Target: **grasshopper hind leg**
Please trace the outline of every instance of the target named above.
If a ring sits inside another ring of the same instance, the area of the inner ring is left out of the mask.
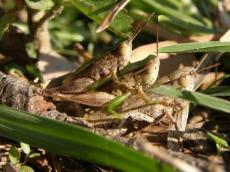
[[[177,117],[176,119],[178,113],[181,113],[180,109],[179,111],[174,112],[175,116],[175,118],[171,113],[165,112],[165,114],[169,119],[171,123],[172,126],[170,128],[167,139],[167,147],[172,150],[174,151],[178,151],[183,150],[183,141],[180,130],[180,127],[177,121]]]

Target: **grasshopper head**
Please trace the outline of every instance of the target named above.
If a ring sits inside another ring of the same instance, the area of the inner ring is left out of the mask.
[[[173,84],[177,83],[180,87],[181,87],[186,90],[193,91],[193,90],[195,86],[195,78],[196,72],[195,68],[191,67],[185,67],[182,69],[177,70],[170,75],[170,81],[171,79]]]
[[[172,76],[173,78],[170,79],[177,79],[178,77],[178,82],[185,90],[194,91],[195,88],[196,76],[198,70],[207,58],[208,56],[208,54],[205,54],[202,58],[197,67],[196,68],[190,67],[186,67],[182,69],[177,70]]]
[[[157,80],[156,85],[169,84],[174,87],[177,88],[181,88],[185,90],[193,91],[195,83],[195,79],[196,69],[195,69],[192,67],[185,67],[181,69],[179,69],[177,70],[172,73]]]
[[[129,40],[125,40],[121,42],[118,48],[118,52],[117,55],[118,53],[119,69],[121,69],[129,63],[132,51],[132,40],[128,39]]]

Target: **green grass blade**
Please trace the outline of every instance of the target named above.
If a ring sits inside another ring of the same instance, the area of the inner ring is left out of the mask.
[[[226,140],[222,138],[217,135],[210,132],[207,132],[207,134],[208,138],[215,142],[217,144],[226,148],[229,148],[229,144],[228,144],[227,140]]]
[[[135,172],[144,171],[159,171],[166,165],[163,165],[157,161],[149,158],[131,149],[112,141],[107,140],[104,138],[78,127],[61,122],[52,120],[34,115],[23,111],[18,111],[4,105],[0,105],[0,135],[14,140],[27,143],[27,144],[43,148],[51,152],[72,157],[91,162],[96,163],[124,171],[131,171]]]
[[[175,88],[165,86],[161,86],[159,87],[153,88],[149,90],[149,91],[169,96],[176,97],[190,101],[192,103],[202,105],[210,108],[228,113],[230,113],[230,101],[229,101],[211,96],[201,93],[197,92],[183,91],[176,90]]]
[[[115,108],[119,106],[121,104],[126,100],[127,100],[130,95],[129,91],[128,93],[118,96],[111,100],[108,104],[107,110],[110,114],[114,115],[118,115],[117,114],[115,110]]]
[[[215,96],[227,97],[230,96],[230,87],[228,86],[217,86],[219,87],[210,88],[206,90],[201,91],[202,93],[210,95]]]
[[[163,25],[169,26],[174,32],[185,35],[190,35],[195,33],[199,34],[203,33],[204,34],[208,34],[214,33],[214,30],[211,28],[206,27],[190,23],[189,21],[184,21],[174,17],[175,16],[171,17],[173,16],[160,15],[159,18],[159,23]]]
[[[159,18],[159,22],[163,24],[167,25],[167,27],[171,29],[177,33],[188,35],[189,34],[201,33],[205,34],[210,33],[216,32],[215,31],[212,24],[210,20],[206,19],[204,19],[202,15],[199,12],[195,5],[191,2],[177,1],[177,4],[171,2],[173,1],[169,0],[171,1],[164,0],[162,3],[162,1],[152,0],[143,0],[141,1],[137,0],[133,0],[131,4],[133,5],[133,7],[140,10],[140,9],[144,12],[148,12],[155,11],[157,14],[165,16],[161,18]]]
[[[148,62],[156,57],[157,56],[151,55],[148,56],[148,57],[140,61],[139,61],[129,64],[123,68],[123,69],[119,71],[119,75],[123,75],[135,70],[140,69],[145,67]]]
[[[174,45],[161,48],[159,50],[160,53],[182,53],[199,52],[230,52],[230,42],[223,42],[215,41],[212,41],[208,42],[201,42],[187,43],[183,43]]]
[[[149,6],[150,7],[151,7],[155,10],[160,14],[166,15],[169,16],[176,16],[181,20],[186,21],[192,24],[201,25],[199,26],[204,26],[203,23],[195,18],[192,17],[186,14],[174,9],[167,6],[163,5],[162,4],[160,1],[152,0],[142,0],[141,4],[142,3],[143,3]],[[134,4],[137,1],[139,0],[134,0]],[[140,1],[139,2],[140,4]]]

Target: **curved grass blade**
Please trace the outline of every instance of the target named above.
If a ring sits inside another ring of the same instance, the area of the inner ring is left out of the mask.
[[[96,163],[124,171],[131,171],[135,172],[144,171],[160,171],[166,167],[163,165],[157,161],[149,158],[138,152],[112,141],[107,140],[104,138],[81,128],[61,122],[41,117],[22,111],[18,111],[4,105],[0,105],[0,135],[14,140],[27,143],[27,144],[43,148],[51,152],[91,162]],[[169,172],[173,170],[170,168]]]
[[[109,101],[107,109],[108,112],[113,115],[117,115],[120,116],[116,113],[115,108],[117,107],[121,104],[126,100],[127,100],[130,95],[129,91],[128,93],[121,95],[116,97],[110,101]]]
[[[159,49],[159,53],[183,53],[200,52],[230,52],[230,42],[223,42],[215,41],[211,41],[209,42],[200,42],[188,43],[184,43],[173,45],[166,47],[161,48]]]
[[[217,135],[210,132],[207,132],[207,136],[213,141],[217,144],[218,144],[226,148],[230,148],[228,143],[227,140],[224,139],[218,136]]]
[[[184,21],[177,18],[171,16],[161,15],[159,17],[159,23],[163,25],[171,27],[172,30],[177,33],[185,35],[191,35],[195,33],[200,34],[209,34],[214,33],[214,29],[190,23],[189,21]]]
[[[134,63],[129,64],[126,66],[121,70],[119,72],[120,75],[123,75],[135,70],[143,68],[150,60],[156,57],[157,56],[151,55],[146,58],[140,61],[138,61]]]
[[[107,83],[111,81],[110,75],[108,78],[108,76],[99,80],[97,80],[92,84],[88,86],[86,90],[91,91],[95,91],[102,86]]]
[[[161,86],[159,87],[153,88],[149,90],[149,91],[169,96],[176,97],[190,101],[192,103],[202,105],[210,108],[228,113],[230,113],[230,101],[229,101],[211,96],[202,93],[196,92],[184,91],[180,91],[174,88],[165,86]]]
[[[215,134],[210,132],[206,132],[207,135],[209,139],[213,141],[214,143],[215,141],[216,147],[218,152],[216,153],[220,154],[226,151],[230,152],[228,151],[230,151],[230,147],[229,146],[228,141],[221,137]]]

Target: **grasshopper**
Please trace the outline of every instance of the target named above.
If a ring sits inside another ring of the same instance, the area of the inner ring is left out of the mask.
[[[196,84],[195,86],[196,80],[196,75],[197,71],[206,59],[207,58],[207,54],[205,54],[196,68],[190,67],[185,67],[176,71],[169,75],[161,78],[156,82],[156,85],[159,85],[166,84],[176,88],[189,91],[194,91],[196,88]],[[181,110],[177,111],[174,116],[171,120],[173,124],[173,125],[170,126],[168,136],[168,148],[175,151],[179,151],[181,147],[182,146],[176,142],[178,141],[174,139],[175,137],[179,138],[184,131],[185,131],[188,117],[189,113],[189,102],[181,100]]]
[[[117,71],[122,69],[129,64],[130,59],[132,51],[132,42],[142,29],[146,23],[147,22],[140,23],[132,36],[126,40],[122,41],[119,45],[115,53],[108,53],[101,58],[95,62],[89,67],[84,70],[79,72],[75,72],[69,75],[65,78],[59,82],[58,86],[51,87],[53,85],[47,87],[46,91],[46,95],[52,97],[56,100],[64,100],[71,101],[90,106],[100,107],[106,104],[110,100],[114,98],[114,96],[104,92],[89,92],[89,87],[98,81],[105,79],[111,79],[117,78]],[[91,98],[92,102],[89,102]],[[152,15],[148,18],[149,20]]]
[[[159,103],[166,107],[162,109],[165,117],[166,115],[172,123],[169,128],[168,139],[168,148],[172,149],[172,150],[176,151],[180,150],[182,141],[181,140],[181,135],[185,130],[187,122],[189,111],[189,102],[178,99],[174,99],[165,97],[166,100],[160,100]],[[194,91],[196,87],[196,75],[197,71],[203,63],[207,57],[207,55],[205,55],[202,59],[199,64],[196,68],[190,67],[184,67],[183,69],[179,69],[168,75],[161,78],[156,81],[155,86],[163,85],[169,85],[175,88],[183,90]],[[153,105],[154,108],[157,105]],[[180,144],[177,143],[179,142]]]
[[[138,121],[143,121],[148,124],[154,124],[159,121],[164,117],[168,117],[171,123],[169,128],[168,139],[168,147],[173,150],[180,150],[182,141],[181,138],[181,133],[185,131],[188,116],[189,112],[189,103],[185,101],[181,100],[177,98],[170,98],[166,96],[163,96],[152,93],[147,90],[147,87],[145,90],[149,100],[153,102],[148,103],[142,99],[136,94],[132,95],[120,106],[120,110],[119,112],[120,116],[123,120],[121,126],[123,126],[126,120],[130,119]],[[156,81],[155,86],[164,85],[170,85],[173,87],[184,90],[194,91],[195,87],[196,72],[204,61],[206,57],[204,57],[201,61],[197,68],[189,67],[184,67],[183,69],[179,69],[168,75],[161,78]],[[104,118],[112,118],[105,115]],[[89,115],[87,119],[92,120]],[[100,114],[103,115],[103,114],[100,110]]]
[[[132,39],[127,39],[129,40],[122,41],[118,47],[116,53],[108,53],[101,58],[95,62],[89,61],[93,64],[85,70],[81,71],[78,74],[78,71],[68,75],[61,81],[58,86],[48,86],[47,89],[48,91],[52,91],[69,94],[72,93],[81,93],[85,92],[88,86],[95,82],[95,81],[112,74],[113,73],[117,73],[117,69],[121,69],[129,63],[129,59],[132,51]]]
[[[79,73],[75,72],[66,76],[65,78],[58,82],[58,86],[51,84],[46,88],[46,95],[52,97],[57,100],[64,100],[76,102],[81,104],[85,104],[91,106],[100,106],[108,101],[114,97],[108,94],[104,93],[93,93],[93,95],[87,91],[88,87],[98,80],[102,78],[110,78],[111,74],[116,74],[118,69],[121,69],[129,63],[129,59],[131,55],[132,49],[132,39],[127,39],[129,40],[122,41],[118,48],[117,52],[115,54],[109,53],[104,56],[92,64],[89,68],[85,68],[88,70],[84,70]],[[98,98],[106,96],[105,102],[101,102],[102,99],[98,100],[102,103],[98,103],[94,101],[91,102],[89,101],[92,96],[96,96]],[[85,99],[81,97],[86,97],[87,101],[81,101]]]

